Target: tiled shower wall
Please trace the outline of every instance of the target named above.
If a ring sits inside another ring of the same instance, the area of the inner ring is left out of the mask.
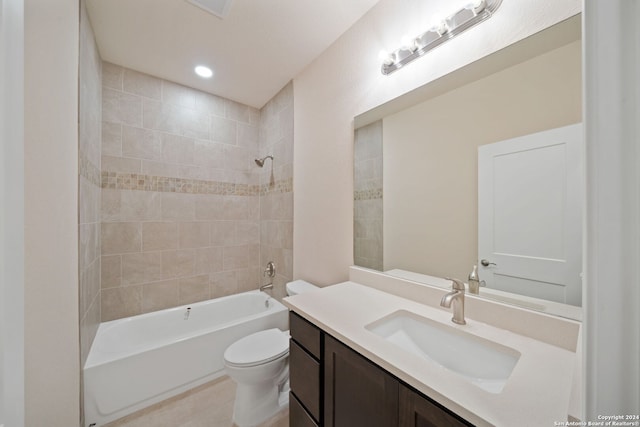
[[[81,1],[80,33],[79,92],[79,214],[79,262],[80,284],[79,290],[80,302],[80,334],[81,364],[84,365],[100,321],[100,206],[101,200],[100,175],[101,153],[101,62],[95,42],[93,32],[86,13],[85,2]]]
[[[268,164],[261,170],[254,162],[261,149],[259,134],[279,134],[283,113],[274,97],[274,116],[262,127],[260,110],[105,62],[103,66],[102,122],[102,274],[102,321],[119,318],[254,289],[261,283],[261,193],[268,198],[291,191],[290,178],[261,183],[264,172],[272,167]],[[266,219],[292,217],[291,208],[286,212],[265,213]],[[269,142],[276,148],[282,138]],[[285,176],[285,171],[274,170],[274,174]]]
[[[293,84],[289,83],[270,101],[262,108],[259,137],[259,158],[269,155],[274,157],[273,161],[267,160],[260,174],[261,191],[260,204],[260,225],[261,239],[260,264],[262,273],[267,262],[272,261],[276,264],[276,276],[273,280],[273,296],[280,298],[285,295],[285,283],[293,279],[293,202],[292,180],[293,176]],[[262,277],[260,283],[268,283],[268,277]]]
[[[380,120],[356,130],[354,141],[354,250],[354,260],[356,265],[383,271],[383,129],[382,121]]]

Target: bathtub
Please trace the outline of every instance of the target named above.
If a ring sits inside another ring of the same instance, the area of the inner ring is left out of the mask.
[[[263,292],[253,291],[117,320],[101,323],[84,367],[84,402],[86,426],[99,426],[224,375],[223,353],[228,346],[240,338],[256,331],[272,328],[288,329],[288,310],[280,303]]]

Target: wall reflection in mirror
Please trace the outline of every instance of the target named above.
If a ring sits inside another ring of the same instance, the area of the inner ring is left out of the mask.
[[[411,93],[412,101],[396,100],[356,117],[354,156],[354,257],[356,265],[383,271],[389,274],[438,286],[450,286],[444,277],[454,277],[467,280],[475,265],[480,281],[487,285],[479,289],[479,295],[537,310],[579,319],[581,314],[582,201],[583,187],[581,112],[581,50],[579,17],[574,17],[450,75],[423,88],[424,98]]]

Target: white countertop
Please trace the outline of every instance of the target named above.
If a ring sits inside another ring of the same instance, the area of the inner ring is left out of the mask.
[[[469,421],[479,426],[553,426],[555,422],[566,421],[576,360],[575,352],[483,323],[467,318],[467,325],[456,325],[451,322],[451,311],[420,303],[353,282],[346,282],[283,299],[283,303],[292,310],[377,364],[400,379]],[[521,355],[501,393],[495,394],[486,391],[469,382],[461,376],[436,364],[402,349],[366,329],[365,326],[398,310],[405,310],[517,350]]]

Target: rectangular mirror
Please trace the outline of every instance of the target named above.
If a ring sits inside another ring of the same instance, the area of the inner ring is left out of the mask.
[[[466,281],[476,264],[479,277],[487,286],[480,288],[479,295],[558,315],[579,319],[581,314],[582,198],[584,184],[582,158],[582,102],[580,16],[575,16],[438,80],[356,117],[354,144],[354,257],[356,265],[439,286],[450,286],[444,277],[455,277]]]

